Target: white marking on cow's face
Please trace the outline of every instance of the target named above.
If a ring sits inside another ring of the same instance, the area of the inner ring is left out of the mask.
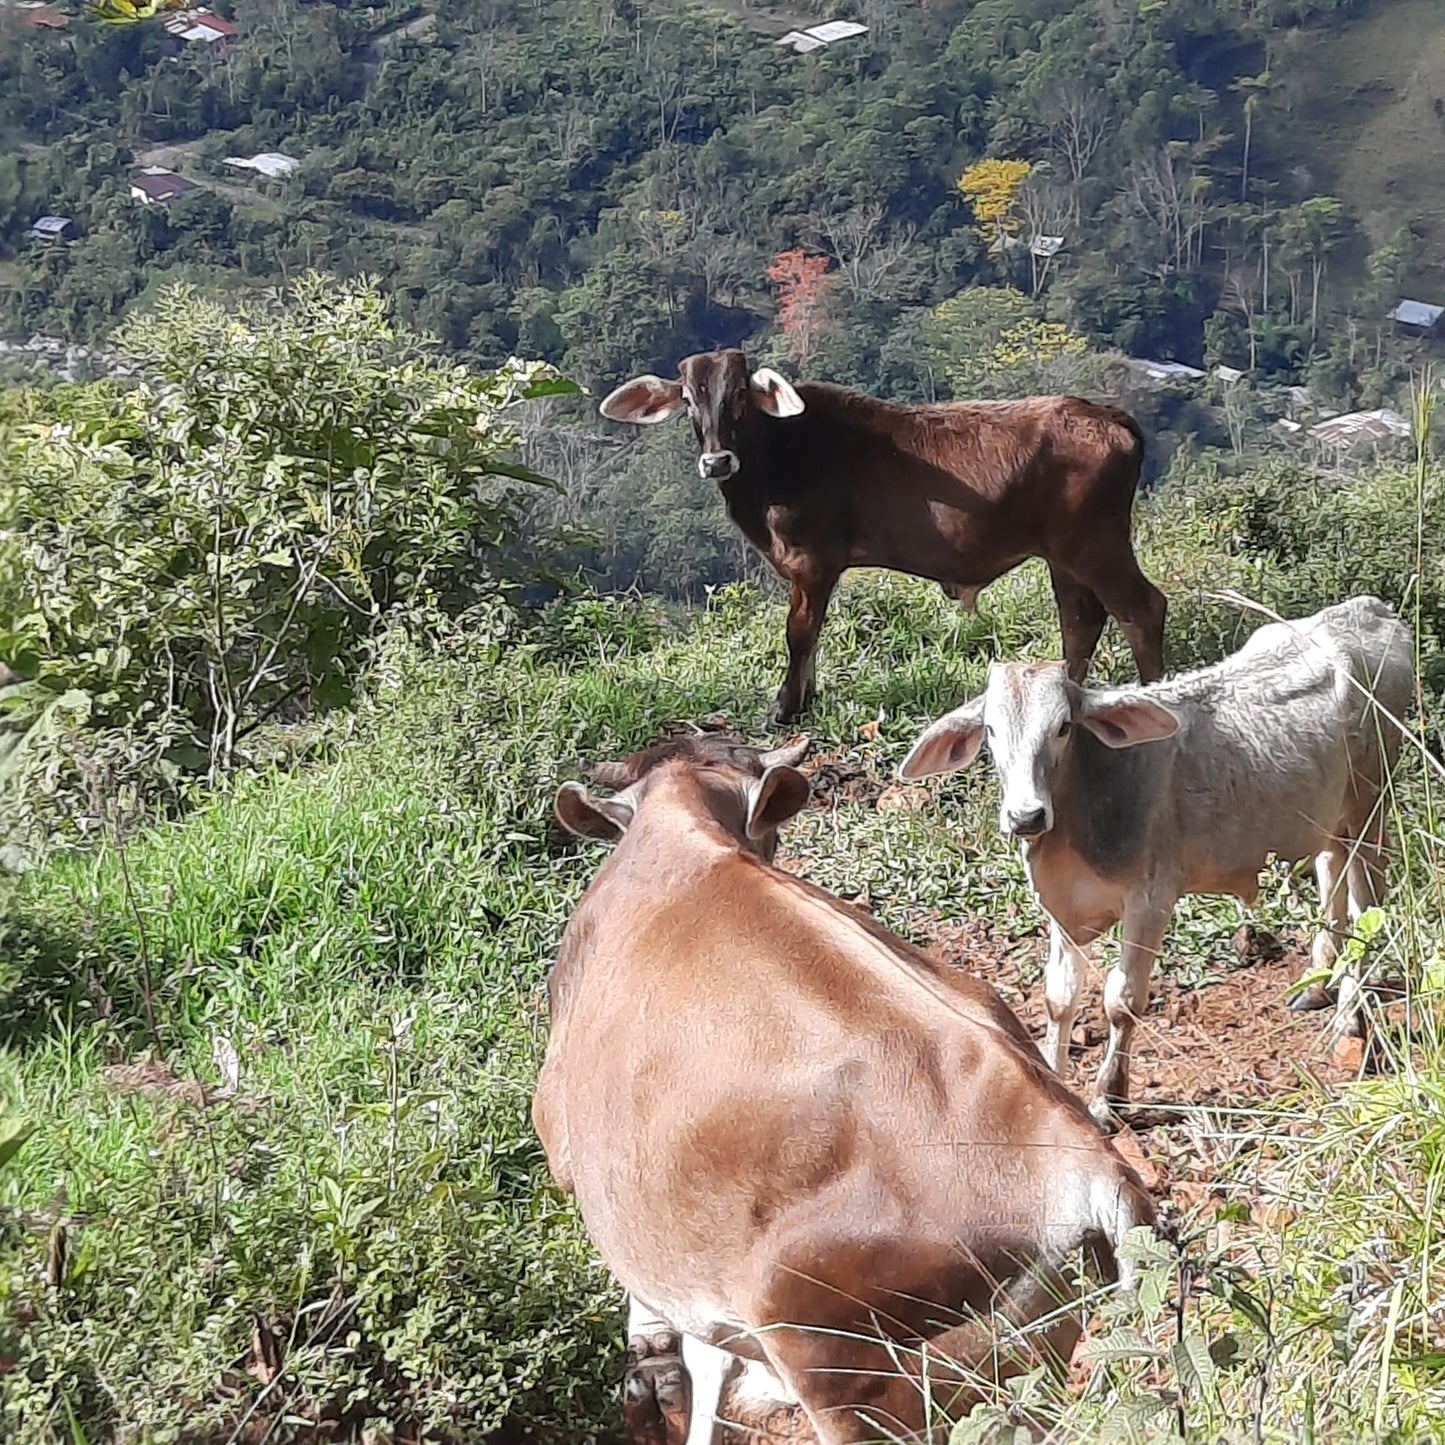
[[[1001,834],[1026,839],[1042,836],[1055,826],[1054,785],[1073,727],[1073,699],[1063,665],[1036,666],[1015,663],[991,665],[984,705],[985,734],[1001,787],[999,822]]]

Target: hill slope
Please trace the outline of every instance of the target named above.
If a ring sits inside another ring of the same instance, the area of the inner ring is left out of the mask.
[[[1445,300],[1445,11],[1438,0],[1376,0],[1358,13],[1283,36],[1275,69],[1280,78],[1279,98],[1271,107],[1276,116],[1262,139],[1261,151],[1273,172],[1282,177],[1297,166],[1307,171],[1317,192],[1337,195],[1358,219],[1373,246],[1382,246],[1400,227],[1414,226],[1422,244],[1408,280],[1426,299]]]

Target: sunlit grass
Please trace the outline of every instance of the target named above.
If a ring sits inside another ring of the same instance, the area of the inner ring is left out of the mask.
[[[779,592],[737,585],[689,615],[636,599],[570,602],[498,651],[462,640],[439,657],[394,638],[357,717],[332,724],[305,770],[245,780],[187,818],[85,856],[57,856],[18,885],[0,948],[0,1113],[30,1121],[36,1132],[0,1173],[0,1362],[0,1437],[30,1445],[67,1437],[74,1417],[90,1439],[166,1440],[185,1427],[226,1438],[261,1391],[300,1415],[323,1401],[358,1401],[470,1439],[500,1427],[571,1441],[613,1426],[621,1344],[620,1299],[593,1259],[573,1212],[550,1188],[527,1112],[542,1045],[542,983],[566,919],[602,854],[559,839],[549,817],[557,784],[652,740],[666,724],[720,714],[758,741],[784,665]],[[1441,1268],[1435,1216],[1445,1149],[1438,787],[1415,754],[1402,766],[1392,813],[1393,886],[1366,963],[1409,988],[1410,1038],[1381,1029],[1393,1071],[1331,1097],[1318,1089],[1250,1112],[1199,1116],[1187,1128],[1218,1174],[1224,1213],[1202,1205],[1183,1227],[1202,1285],[1184,1305],[1185,1342],[1232,1340],[1205,1382],[1195,1353],[1176,1357],[1179,1295],[1166,1289],[1141,1317],[1111,1303],[1102,1331],[1133,1329],[1146,1353],[1101,1357],[1080,1399],[1030,1377],[1014,1387],[1013,1413],[1053,1423],[1062,1438],[1168,1438],[1182,1390],[1191,1439],[1252,1438],[1260,1398],[1265,1439],[1367,1438],[1377,1425],[1411,1439],[1439,1414]],[[971,615],[931,584],[874,572],[848,578],[824,632],[818,710],[805,724],[821,753],[858,758],[885,785],[923,725],[981,688],[991,656],[1055,656],[1057,625],[1043,567],[1033,563],[988,589]],[[1027,940],[1041,921],[1016,851],[999,840],[987,768],[942,780],[921,810],[839,804],[807,810],[785,835],[784,851],[812,880],[848,898],[864,894],[882,922],[920,941],[940,922],[981,914]],[[1302,574],[1239,548],[1228,507],[1177,496],[1140,505],[1140,555],[1171,596],[1168,643],[1175,664],[1217,659],[1258,622],[1217,595],[1233,588],[1291,616],[1336,599],[1359,574],[1346,567]],[[1162,969],[1195,984],[1238,965],[1227,943],[1242,914],[1230,900],[1188,899],[1178,908]],[[220,1097],[198,1110],[179,1096],[122,1088],[106,1070],[150,1056]],[[1278,872],[1254,916],[1267,928],[1310,927],[1318,910],[1311,886]],[[251,1373],[258,1317],[284,1346],[288,1370],[268,1387]],[[1112,626],[1098,654],[1098,676],[1125,681],[1133,661]],[[42,1279],[59,1224],[67,1246],[58,1283]],[[222,1042],[240,1061],[236,1096],[225,1095]],[[1385,512],[1412,479],[1380,482]],[[1422,670],[1436,648],[1422,624]]]

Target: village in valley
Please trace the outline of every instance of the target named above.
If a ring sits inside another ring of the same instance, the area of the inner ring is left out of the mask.
[[[1209,365],[1113,353],[1108,373],[1114,393],[1150,392],[1206,406],[1237,453],[1247,436],[1255,447],[1295,450],[1325,465],[1351,465],[1409,440],[1413,423],[1400,406],[1378,405],[1353,410],[1308,386],[1281,382],[1264,372],[1222,361]],[[239,206],[273,209],[302,170],[304,157],[276,149],[214,157],[199,165],[200,141],[164,143],[136,150],[128,177],[129,196],[137,206],[169,212],[202,194],[218,195]],[[99,0],[96,7],[75,14],[45,0],[3,0],[3,11],[26,28],[62,39],[72,26],[123,23],[154,26],[164,38],[162,63],[225,67],[241,37],[240,25],[205,6],[136,8],[127,0]],[[770,7],[738,13],[759,30],[758,42],[793,52],[805,64],[827,51],[863,53],[871,42],[869,24],[848,19],[787,26],[792,13]],[[1024,257],[1028,290],[1043,298],[1047,281],[1077,260],[1071,235],[1033,232],[1022,219],[995,237],[990,249],[1008,274]],[[1402,295],[1375,323],[1412,366],[1431,359],[1444,332],[1445,304]],[[0,356],[18,364],[52,365],[67,380],[106,369],[105,349],[43,334],[0,338]],[[24,237],[36,248],[72,246],[83,234],[76,216],[38,213],[32,218]],[[370,43],[379,56],[393,39],[426,37],[436,16],[425,8],[416,16],[382,25]]]

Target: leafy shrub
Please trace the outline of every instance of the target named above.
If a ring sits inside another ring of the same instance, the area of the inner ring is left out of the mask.
[[[13,615],[0,654],[47,689],[80,693],[84,701],[66,738],[73,765],[63,783],[70,809],[94,826],[95,794],[134,782],[142,796],[201,772],[213,782],[237,765],[245,738],[267,720],[298,706],[322,710],[347,701],[368,639],[388,608],[428,601],[452,610],[505,587],[517,565],[503,558],[517,531],[521,490],[540,481],[511,459],[519,437],[505,414],[521,399],[572,389],[541,365],[513,363],[482,377],[445,363],[390,321],[387,306],[368,282],[339,285],[314,276],[299,281],[279,304],[247,303],[232,311],[181,286],[122,329],[115,343],[145,379],[132,390],[106,385],[65,389],[38,400],[24,424],[13,426],[0,473],[4,525],[0,593]]]

